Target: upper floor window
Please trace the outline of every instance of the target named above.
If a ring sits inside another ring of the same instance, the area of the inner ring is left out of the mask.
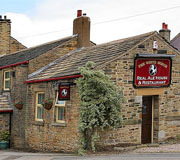
[[[4,90],[10,90],[10,71],[5,71],[4,74]]]
[[[43,114],[44,110],[42,104],[42,103],[44,100],[45,96],[44,92],[37,92],[36,95],[36,107],[35,120],[39,121],[43,121]]]

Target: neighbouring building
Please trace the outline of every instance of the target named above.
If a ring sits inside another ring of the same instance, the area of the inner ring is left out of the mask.
[[[40,151],[65,152],[76,152],[80,145],[80,137],[78,129],[79,113],[80,102],[78,90],[75,80],[81,77],[78,67],[83,66],[89,61],[95,62],[95,69],[102,69],[106,74],[111,76],[111,80],[122,90],[125,100],[123,103],[122,114],[123,123],[121,127],[115,130],[110,129],[101,132],[101,139],[96,143],[100,146],[104,146],[118,145],[124,143],[138,144],[145,143],[158,143],[163,141],[170,137],[174,137],[179,135],[180,127],[180,62],[180,52],[170,44],[170,31],[165,23],[159,32],[155,31],[98,45],[93,45],[90,41],[90,19],[84,15],[79,10],[78,15],[74,22],[73,36],[28,49],[0,58],[1,69],[0,88],[1,94],[7,96],[11,101],[22,99],[23,103],[23,108],[19,109],[12,107],[9,112],[13,110],[12,121],[11,143],[14,148],[21,148]],[[48,108],[44,108],[41,103],[45,99],[53,99],[53,105]],[[83,33],[83,27],[88,30]],[[5,74],[9,75],[2,78]]]
[[[19,51],[26,48],[26,47],[19,42],[14,38],[11,35],[11,23],[10,19],[7,19],[7,16],[2,17],[0,14],[0,57],[7,55],[10,55],[11,53]],[[10,105],[7,95],[0,95],[0,133],[6,130],[10,130],[11,122],[11,115],[13,111],[12,107]],[[1,79],[3,76],[4,75],[1,75]],[[0,64],[1,65],[2,61]]]
[[[178,34],[170,41],[171,45],[178,49],[180,52],[180,33]]]

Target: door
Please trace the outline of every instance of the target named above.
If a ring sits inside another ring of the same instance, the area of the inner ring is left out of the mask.
[[[141,140],[142,144],[151,143],[151,139],[152,127],[152,96],[145,96],[143,97],[142,110],[142,129]]]

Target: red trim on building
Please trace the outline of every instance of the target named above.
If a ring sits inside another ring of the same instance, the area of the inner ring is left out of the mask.
[[[0,110],[0,113],[12,113],[14,111],[12,110]]]
[[[82,77],[82,75],[73,75],[69,76],[67,76],[52,78],[44,79],[36,80],[26,81],[23,83],[34,83],[43,82],[52,81],[64,79],[69,79]]]
[[[28,64],[30,62],[28,61],[24,61],[22,62],[21,62],[9,65],[0,67],[0,69],[2,69],[16,66],[23,64]]]

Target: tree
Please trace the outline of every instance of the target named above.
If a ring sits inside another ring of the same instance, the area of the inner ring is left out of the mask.
[[[80,67],[79,69],[83,77],[78,79],[76,82],[79,90],[80,98],[80,108],[79,125],[79,129],[82,137],[81,141],[82,147],[82,149],[87,150],[95,151],[95,143],[99,135],[98,133],[99,131],[109,127],[114,127],[112,128],[119,127],[121,124],[121,111],[122,95],[120,91],[115,84],[111,81],[109,76],[105,75],[102,71],[96,70],[94,70],[94,63],[92,62],[87,62],[86,66],[84,67]]]

